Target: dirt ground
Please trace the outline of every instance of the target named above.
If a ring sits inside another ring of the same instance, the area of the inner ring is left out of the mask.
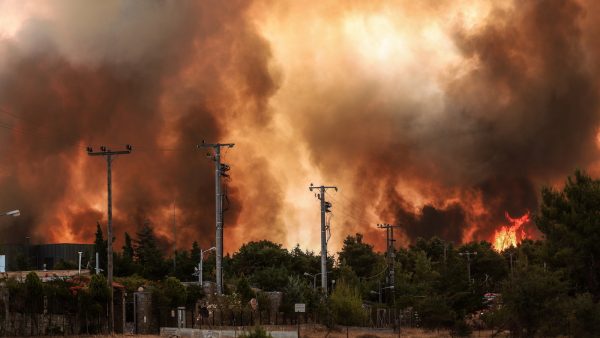
[[[301,337],[306,338],[392,338],[400,337],[403,338],[434,338],[432,337],[451,338],[450,332],[444,330],[436,331],[430,331],[414,328],[404,328],[400,333],[389,330],[381,330],[365,328],[341,328],[329,331],[323,327],[313,327],[309,328],[301,328]],[[159,338],[159,335],[115,335],[114,338],[128,338],[132,337],[141,338]],[[492,337],[492,331],[474,331],[470,337]],[[77,337],[91,338],[110,337],[112,336],[93,335],[88,336],[79,336]],[[501,335],[495,337],[506,337]],[[58,336],[63,338],[65,336]]]
[[[302,338],[355,338],[395,338],[399,337],[406,338],[419,338],[442,337],[451,337],[450,332],[443,330],[435,331],[430,331],[414,328],[403,328],[400,333],[389,330],[381,330],[365,328],[349,328],[347,331],[346,328],[339,328],[338,330],[330,331],[329,332],[323,328],[315,328],[306,330],[300,334]],[[492,337],[492,331],[475,331],[470,337]]]

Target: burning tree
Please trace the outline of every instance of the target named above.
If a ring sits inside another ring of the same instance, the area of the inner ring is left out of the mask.
[[[516,247],[522,240],[527,238],[527,233],[525,232],[524,225],[530,222],[530,213],[528,212],[524,215],[518,218],[513,218],[505,211],[505,216],[509,223],[509,225],[503,226],[495,231],[493,242],[494,249],[500,252],[512,246]]]

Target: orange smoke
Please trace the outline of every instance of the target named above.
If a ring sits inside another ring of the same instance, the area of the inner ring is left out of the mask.
[[[339,186],[340,191],[327,196],[332,205],[331,252],[340,249],[346,235],[360,232],[382,250],[386,239],[373,225],[382,221],[402,225],[401,243],[437,236],[456,243],[491,238],[498,249],[515,244],[526,235],[516,220],[496,231],[496,225],[506,223],[504,211],[534,210],[539,202],[539,185],[563,179],[575,166],[587,168],[599,158],[597,137],[600,124],[600,50],[595,40],[600,28],[598,5],[588,0],[526,1],[411,1],[333,0],[310,3],[265,0],[156,2],[0,0],[0,207],[21,209],[23,215],[9,228],[0,226],[3,241],[85,241],[93,240],[97,220],[106,225],[106,164],[85,154],[85,147],[134,145],[133,155],[117,160],[113,168],[113,209],[116,241],[150,220],[165,248],[189,247],[195,239],[205,248],[214,244],[214,164],[194,148],[200,141],[237,143],[235,148],[222,156],[232,169],[227,188],[230,207],[225,216],[225,251],[233,251],[246,241],[262,239],[319,250],[320,204],[307,189],[309,183]]]
[[[502,226],[496,230],[494,235],[493,244],[494,249],[500,252],[512,246],[515,247],[524,239],[528,237],[527,233],[525,232],[524,225],[530,221],[530,213],[528,212],[519,218],[513,218],[505,211],[505,218],[509,221],[509,225]]]

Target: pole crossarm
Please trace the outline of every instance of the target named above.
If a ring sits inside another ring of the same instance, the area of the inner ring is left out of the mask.
[[[214,148],[213,160],[215,161],[215,188],[216,230],[216,236],[215,240],[216,244],[216,253],[215,257],[216,261],[216,274],[217,294],[222,296],[223,290],[222,265],[223,255],[223,197],[221,180],[222,176],[229,176],[225,172],[231,169],[229,166],[221,163],[221,147],[232,148],[236,145],[233,143],[205,143],[203,139],[202,143],[197,145],[197,149],[208,148]]]

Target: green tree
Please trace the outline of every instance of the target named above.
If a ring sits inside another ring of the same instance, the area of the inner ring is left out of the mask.
[[[205,297],[205,294],[203,288],[198,285],[194,284],[193,284],[186,286],[186,307],[189,309],[194,309],[194,307],[198,300],[199,300]]]
[[[354,236],[349,236],[344,240],[342,249],[338,254],[340,262],[345,262],[355,272],[358,277],[368,277],[372,275],[373,269],[381,258],[373,250],[373,246],[363,242],[363,235],[358,233]]]
[[[315,255],[314,252],[306,250],[306,251],[301,250],[300,246],[298,244],[290,251],[290,260],[289,269],[290,273],[297,276],[301,276],[305,273],[309,273],[314,275],[320,271],[320,256]]]
[[[294,307],[296,303],[304,303],[303,293],[301,280],[297,277],[289,276],[287,284],[283,291],[283,296],[282,301],[280,305],[280,311],[281,311],[288,315],[292,315],[294,312]]]
[[[290,256],[286,249],[282,248],[281,244],[277,244],[266,240],[255,242],[249,242],[242,245],[238,251],[232,256],[232,267],[239,275],[243,274],[247,276],[253,275],[256,271],[268,268],[286,268],[290,261]]]
[[[197,241],[194,241],[192,245],[192,247],[190,251],[190,257],[192,262],[196,265],[200,262],[201,254],[201,249]]]
[[[285,267],[268,267],[258,270],[252,275],[251,280],[256,286],[263,290],[268,291],[282,291],[285,287],[287,283],[289,273]]]
[[[123,257],[133,261],[133,260],[135,256],[135,251],[133,246],[133,242],[131,237],[126,231],[124,235],[124,240],[125,242],[123,248]]]
[[[251,288],[248,282],[248,280],[245,276],[241,276],[238,281],[236,287],[236,292],[240,295],[242,304],[243,305],[247,304],[250,300],[251,299],[255,297],[255,293],[254,292]]]
[[[105,240],[103,236],[103,232],[99,222],[97,222],[97,229],[95,234],[94,249],[94,253],[93,255],[95,260],[96,254],[98,252],[99,262],[100,262],[99,266],[105,276],[106,275],[107,267],[107,260],[108,256],[107,251],[108,243],[107,245],[107,240]]]
[[[530,338],[541,332],[544,336],[555,335],[565,330],[563,324],[565,316],[562,310],[566,301],[565,297],[567,289],[565,284],[560,278],[558,273],[548,271],[538,266],[530,266],[527,268],[516,271],[512,279],[505,281],[502,294],[503,306],[499,311],[503,312],[511,331],[518,336],[524,335]],[[541,329],[554,331],[540,332]]]
[[[596,337],[600,331],[600,303],[594,301],[590,293],[584,293],[576,296],[571,302],[569,312],[569,322],[570,334],[574,337]]]
[[[190,254],[186,251],[176,252],[176,267],[173,273],[174,276],[183,281],[192,281],[195,277],[193,276],[195,264],[190,258]]]
[[[255,242],[250,242],[241,246],[238,252],[233,255],[230,262],[232,270],[231,271],[239,276],[247,276],[252,284],[266,291],[281,291],[287,283],[289,272],[288,268],[291,257],[287,250],[280,245],[266,240]]]
[[[156,238],[153,230],[149,223],[145,223],[141,230],[137,234],[137,238],[135,252],[137,261],[140,266],[140,274],[145,278],[154,280],[158,280],[162,278],[167,274],[168,268],[167,264],[160,249],[158,248]]]
[[[331,310],[334,319],[337,324],[352,326],[363,326],[367,318],[367,314],[363,307],[360,292],[357,288],[349,286],[341,280],[336,286],[328,300],[328,304]]]
[[[152,288],[152,293],[153,309],[154,313],[158,319],[160,326],[164,326],[169,325],[169,321],[171,310],[173,310],[180,306],[184,306],[186,303],[187,294],[184,286],[176,277],[168,277],[163,281],[155,284],[154,288]]]
[[[133,246],[133,241],[129,234],[125,231],[125,242],[122,248],[122,254],[116,254],[114,262],[115,266],[115,276],[129,276],[135,274],[138,270],[138,266],[134,260],[135,258],[135,250]]]
[[[567,272],[573,288],[580,292],[590,292],[596,299],[600,298],[600,239],[600,218],[597,213],[600,208],[600,181],[592,178],[582,171],[577,170],[573,176],[569,177],[562,191],[546,188],[542,189],[542,201],[536,223],[541,232],[545,235],[550,264]]]
[[[108,284],[106,278],[102,275],[93,275],[91,278],[89,286],[88,286],[86,303],[87,301],[89,306],[86,306],[85,310],[88,316],[100,319],[106,312],[106,307],[109,297],[109,289]],[[96,329],[100,331],[100,328]]]

